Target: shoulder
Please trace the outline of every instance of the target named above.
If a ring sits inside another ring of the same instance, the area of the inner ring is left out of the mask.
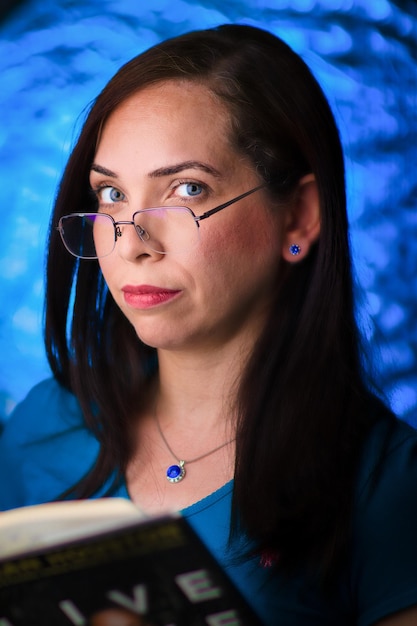
[[[50,378],[36,385],[16,408],[6,423],[0,441],[0,475],[9,477],[0,487],[0,510],[44,502],[55,498],[82,477],[91,466],[98,452],[98,442],[85,426],[83,416],[77,399],[54,379]]]
[[[41,382],[31,389],[23,401],[18,404],[10,417],[6,422],[4,430],[4,437],[14,440],[17,444],[35,442],[67,430],[81,425],[83,421],[82,415],[76,398],[52,377]]]
[[[396,497],[408,490],[417,490],[417,430],[410,425],[392,415],[387,413],[376,423],[369,434],[364,446],[358,479],[357,490],[357,501],[359,505],[370,504],[379,495]]]
[[[373,428],[366,442],[359,474],[354,512],[353,527],[352,570],[360,617],[358,625],[371,624],[389,614],[417,604],[417,431],[407,423],[387,414]]]

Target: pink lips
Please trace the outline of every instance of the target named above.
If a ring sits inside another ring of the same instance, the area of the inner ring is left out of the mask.
[[[173,290],[155,286],[145,285],[134,286],[132,285],[127,285],[122,288],[125,301],[128,306],[139,309],[147,309],[167,302],[171,300],[179,294],[180,290]]]

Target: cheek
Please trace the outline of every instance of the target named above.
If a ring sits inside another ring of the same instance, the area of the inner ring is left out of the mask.
[[[196,259],[196,268],[202,282],[197,280],[197,285],[201,286],[205,294],[222,294],[222,302],[239,302],[247,304],[252,298],[256,298],[260,301],[269,296],[271,288],[275,283],[281,262],[281,251],[277,235],[270,230],[255,228],[237,227],[230,230],[220,229],[213,230],[207,238],[202,242],[201,253]]]
[[[207,262],[216,264],[221,259],[234,265],[234,260],[243,266],[251,265],[254,261],[265,262],[269,259],[280,260],[283,237],[281,220],[263,216],[261,220],[251,215],[246,218],[226,224],[222,227],[216,225],[200,234],[201,250]]]
[[[108,263],[105,258],[102,258],[98,260],[98,262],[99,266],[102,273],[106,280],[106,276],[108,273]]]
[[[110,261],[110,257],[104,257],[98,261],[103,277],[108,287],[112,292],[112,280],[114,272],[114,262]]]
[[[224,226],[214,225],[204,231],[200,236],[200,248],[206,258],[210,261],[214,261],[220,257],[232,256],[234,254],[241,254],[247,247],[248,243],[250,243],[252,238],[248,230],[247,225],[243,225],[241,221],[236,224],[232,223],[225,224]]]

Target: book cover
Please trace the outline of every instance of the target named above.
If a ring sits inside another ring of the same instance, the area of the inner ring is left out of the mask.
[[[7,525],[7,533],[0,521],[0,626],[236,626],[258,626],[260,622],[219,565],[183,517],[175,514],[160,517],[140,519],[132,517],[117,521],[109,521],[105,516],[97,519],[80,537],[77,523],[69,520],[68,529],[62,530],[58,519],[53,524],[36,517],[31,531],[26,534],[29,523]]]

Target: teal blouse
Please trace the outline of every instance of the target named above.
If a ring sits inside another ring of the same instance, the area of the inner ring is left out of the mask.
[[[181,511],[267,626],[368,626],[392,613],[417,604],[417,431],[398,419],[391,430],[385,417],[374,428],[367,442],[359,475],[353,522],[353,533],[348,561],[337,582],[335,593],[331,598],[323,596],[310,580],[300,572],[288,580],[275,575],[256,558],[244,561],[234,559],[239,542],[235,542],[233,552],[228,547],[233,482],[228,483],[212,494]],[[0,510],[41,503],[54,499],[84,475],[93,463],[98,451],[98,442],[86,428],[77,400],[53,379],[48,379],[35,387],[15,410],[6,425],[0,441]],[[129,498],[126,484],[122,483],[113,491],[112,496]],[[102,496],[107,489],[105,484],[96,497]],[[246,537],[242,536],[241,541],[247,550]]]

